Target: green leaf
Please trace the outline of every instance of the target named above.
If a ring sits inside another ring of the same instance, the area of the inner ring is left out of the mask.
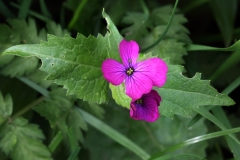
[[[92,36],[90,36],[87,38],[80,34],[79,33],[76,39],[74,39],[67,35],[63,38],[58,38],[49,34],[48,38],[48,42],[43,42],[39,45],[21,45],[12,47],[6,50],[3,54],[13,54],[26,57],[29,56],[35,56],[39,57],[42,61],[42,65],[40,69],[44,71],[49,73],[47,80],[53,80],[58,84],[62,85],[68,90],[67,94],[76,94],[78,98],[81,98],[88,101],[100,103],[106,102],[108,99],[107,91],[108,93],[108,85],[107,81],[103,78],[101,70],[101,65],[104,60],[105,59],[110,57],[119,60],[120,58],[118,51],[118,44],[122,38],[119,34],[116,28],[111,21],[107,15],[103,13],[106,19],[108,24],[108,29],[112,32],[108,32],[105,37],[100,35],[96,38]]]
[[[146,18],[144,14],[143,13],[133,12],[129,12],[131,13],[127,13],[127,15],[123,18],[122,23],[130,25],[122,30],[121,32],[123,35],[127,35],[124,37],[129,40],[133,40],[140,41],[143,37],[147,35],[148,33],[147,27],[152,25],[150,23],[150,21],[145,21]]]
[[[0,57],[0,68],[6,65],[13,60],[15,56],[11,55],[8,55]]]
[[[192,109],[197,108],[204,105],[232,105],[235,103],[231,98],[226,95],[218,93],[216,89],[215,89],[210,85],[210,81],[204,80],[200,80],[201,76],[198,72],[193,78],[188,78],[182,75],[183,68],[181,66],[173,65],[169,65],[169,69],[167,77],[167,81],[163,88],[157,89],[162,99],[160,107],[161,114],[165,115],[173,119],[173,114],[178,114],[187,117],[191,118]]]
[[[67,30],[63,29],[62,28],[59,24],[57,24],[53,21],[47,21],[46,24],[47,33],[50,34],[52,34],[59,37],[62,37],[66,34],[70,35],[68,34],[70,34]]]
[[[46,99],[46,102],[44,102],[35,107],[34,106],[34,110],[47,119],[50,123],[52,128],[60,130],[66,143],[70,145],[71,149],[75,149],[73,148],[77,146],[79,142],[83,142],[83,135],[81,131],[81,129],[83,130],[87,130],[87,126],[80,113],[76,111],[76,107],[73,106],[73,102],[75,99],[74,97],[66,96],[66,91],[62,89],[54,89],[50,94],[51,99]]]
[[[33,72],[37,67],[39,63],[39,60],[35,57],[24,58],[20,57],[15,57],[12,62],[7,65],[0,70],[0,73],[7,76],[13,77],[26,75]]]
[[[52,160],[51,155],[47,147],[42,143],[42,139],[44,139],[44,136],[42,132],[38,127],[37,125],[33,124],[28,124],[27,120],[23,118],[17,118],[11,123],[5,124],[1,130],[0,131],[0,146],[2,149],[6,154],[10,154],[11,158],[15,160],[31,159],[46,160]]]
[[[8,25],[4,24],[0,24],[0,45],[1,43],[0,48],[0,53],[1,53],[6,49],[12,46],[20,43],[20,35],[10,28]]]
[[[21,2],[21,6],[18,13],[18,17],[19,19],[26,18],[27,17],[27,13],[28,13],[32,0],[24,0]]]
[[[40,42],[40,40],[45,40],[46,38],[46,34],[44,30],[42,30],[38,33],[36,25],[36,23],[33,19],[29,18],[27,23],[25,20],[16,19],[12,19],[8,20],[9,25],[11,26],[15,34],[17,34],[20,38],[21,43],[35,44]]]
[[[39,43],[40,39],[46,39],[46,35],[44,31],[40,31],[40,34],[38,34],[35,22],[33,19],[29,19],[27,24],[26,20],[11,19],[7,21],[12,28],[4,24],[0,25],[0,44],[2,44],[0,48],[0,53],[7,48],[21,43]],[[34,57],[28,58],[23,58],[17,57],[15,58],[11,55],[7,55],[9,56],[0,57],[0,67],[3,67],[0,71],[3,75],[7,75],[11,77],[20,76],[22,76],[30,73],[34,71],[39,63],[38,59]]]
[[[144,17],[145,17],[143,13],[129,13],[123,20],[123,22],[130,26],[123,29],[121,33],[124,33],[126,39],[133,39],[137,41],[140,45],[143,50],[147,48],[156,42],[164,33],[170,19],[171,19],[171,15],[174,7],[168,6],[165,6],[154,9],[150,15],[147,21],[143,21]],[[183,23],[187,22],[186,18],[181,14],[175,14],[170,27],[167,33],[161,42],[157,45],[149,50],[153,54],[151,55],[157,56],[161,58],[170,58],[170,63],[176,64],[180,64],[184,63],[182,57],[187,54],[186,50],[184,46],[187,43],[192,43],[188,36],[189,32],[183,25]],[[141,21],[137,20],[141,18]],[[136,17],[137,14],[137,19]]]
[[[26,76],[29,80],[33,81],[41,86],[45,88],[47,88],[53,84],[53,81],[51,80],[46,80],[45,78],[47,77],[47,73],[38,69],[35,70],[35,71],[31,73]]]
[[[1,92],[0,93],[0,126],[11,116],[12,112],[13,104],[11,96],[9,94],[4,98]]]
[[[125,107],[129,109],[130,107],[131,98],[130,97],[126,95],[125,90],[125,86],[123,83],[117,86],[114,86],[110,84],[109,85],[112,92],[112,96],[114,100],[115,100],[118,105]]]

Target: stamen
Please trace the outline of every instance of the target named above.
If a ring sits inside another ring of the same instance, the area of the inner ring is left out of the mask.
[[[135,101],[137,105],[138,104],[142,104],[143,103],[142,99],[139,99]]]
[[[126,74],[129,76],[133,74],[134,70],[134,69],[130,67],[131,68],[129,68],[126,70]]]

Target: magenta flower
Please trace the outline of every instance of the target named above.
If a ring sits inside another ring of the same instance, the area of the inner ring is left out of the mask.
[[[108,58],[103,62],[102,66],[102,70],[104,78],[112,84],[115,85],[120,85],[125,79],[126,93],[129,97],[135,99],[139,99],[142,95],[150,92],[153,86],[162,87],[166,81],[168,68],[165,62],[159,58],[151,58],[143,61],[137,62],[139,54],[139,48],[138,44],[134,41],[130,41],[122,40],[119,46],[120,56],[122,60],[123,64],[113,59]]]
[[[143,94],[143,95],[140,99],[134,100],[131,101],[130,116],[132,118],[136,120],[143,120],[148,122],[152,122],[156,121],[159,117],[160,116],[159,112],[158,107],[160,104],[161,98],[158,93],[154,90],[152,90],[147,94]]]

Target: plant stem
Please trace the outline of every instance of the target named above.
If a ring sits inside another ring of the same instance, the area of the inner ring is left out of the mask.
[[[154,47],[160,43],[167,33],[171,25],[175,12],[178,2],[178,0],[176,0],[172,13],[171,17],[168,23],[166,28],[162,34],[157,41],[152,44],[149,46],[145,48],[141,49],[140,53],[141,51],[141,53],[145,52]]]
[[[28,105],[19,111],[14,115],[11,117],[11,121],[12,121],[18,117],[24,114],[35,106],[41,102],[46,98],[42,96],[42,97],[39,98],[32,102]]]

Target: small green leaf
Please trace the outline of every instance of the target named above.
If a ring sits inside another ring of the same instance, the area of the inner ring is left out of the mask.
[[[38,127],[37,125],[33,124],[28,124],[27,120],[23,118],[17,118],[11,123],[5,124],[2,129],[1,127],[0,134],[0,146],[5,153],[10,155],[12,159],[17,160],[29,159],[34,160],[32,159],[45,160],[52,160],[51,155],[47,147],[42,143],[42,139],[44,139],[44,136],[42,132]]]
[[[188,78],[182,75],[183,68],[181,66],[173,65],[169,65],[168,77],[165,86],[157,90],[162,98],[160,108],[161,114],[165,115],[172,118],[174,114],[178,114],[187,117],[191,117],[192,109],[197,108],[204,105],[232,105],[235,103],[231,98],[226,95],[218,93],[216,89],[215,89],[210,85],[210,81],[204,80],[200,80],[201,76],[198,72],[193,78]]]
[[[115,100],[118,105],[125,107],[129,109],[130,107],[131,98],[130,97],[126,95],[125,90],[125,86],[123,83],[117,86],[113,86],[111,83],[109,86],[112,92],[112,96],[114,100]]]
[[[0,93],[0,126],[11,116],[12,112],[13,104],[11,96],[9,94],[4,98],[1,92]]]

